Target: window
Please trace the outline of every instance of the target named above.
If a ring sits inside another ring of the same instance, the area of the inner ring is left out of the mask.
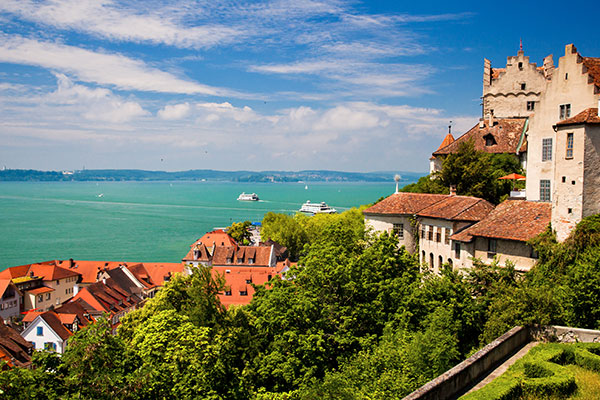
[[[248,264],[254,264],[254,258],[248,258]]]
[[[569,118],[571,114],[571,105],[569,104],[564,104],[559,106],[560,110],[559,115],[559,120],[563,120]]]
[[[436,242],[441,242],[441,229],[442,229],[441,227],[437,227],[436,229],[436,233],[435,238],[436,236]]]
[[[252,282],[252,278],[249,278],[245,280],[246,282],[246,284],[251,284]]]
[[[428,226],[428,240],[432,241],[433,239],[433,226]]]
[[[232,263],[233,259],[234,258],[230,257],[226,259],[226,261],[228,264]]]
[[[46,296],[46,300],[50,300],[51,296],[51,293],[47,293]]]
[[[429,256],[430,260],[429,265],[432,269],[434,266],[434,257],[433,253],[430,253],[430,258]]]
[[[566,183],[566,178],[564,175],[562,178],[562,183]]]
[[[565,73],[565,80],[568,80],[568,73]]]
[[[444,242],[447,246],[448,245],[450,241],[450,237],[452,233],[451,229],[447,228],[445,228],[444,233]]]
[[[421,228],[421,239],[425,239],[426,233],[426,228],[427,227],[423,226]]]
[[[247,296],[248,294],[247,290],[244,290],[239,292],[240,296]]]
[[[42,328],[41,326],[36,328],[36,332],[37,336],[43,336],[43,326]]]
[[[540,201],[546,202],[550,202],[551,200],[550,185],[550,180],[540,180]]]
[[[442,269],[441,268],[443,264],[443,259],[441,255],[439,256],[438,257],[438,269]]]
[[[488,257],[491,258],[496,254],[497,250],[497,239],[490,239],[492,238],[488,239]]]
[[[39,301],[37,302],[42,302],[43,300],[43,295],[38,295],[37,300]]]
[[[225,290],[225,296],[231,296],[232,294],[231,290]]]
[[[572,159],[573,157],[573,150],[574,138],[574,134],[572,133],[567,133],[566,146],[566,158],[568,159]]]
[[[519,62],[518,65],[519,70],[523,70],[523,63],[521,62]]]
[[[546,138],[542,139],[542,161],[548,161],[552,160],[552,138]]]
[[[535,101],[527,101],[527,111],[534,111],[535,105]]]
[[[56,349],[57,347],[55,342],[45,342],[44,345],[44,350],[47,350],[56,351]]]
[[[460,242],[454,242],[454,251],[455,253],[454,258],[460,259],[460,256],[461,246]]]
[[[393,232],[399,239],[403,239],[404,237],[404,231],[403,224],[399,223],[394,223],[393,226]]]
[[[521,90],[526,90],[526,83],[521,83],[520,86]]]

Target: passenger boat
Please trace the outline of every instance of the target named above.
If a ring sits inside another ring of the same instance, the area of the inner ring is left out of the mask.
[[[258,201],[259,199],[258,195],[255,193],[247,194],[243,192],[237,199],[239,201]]]
[[[318,213],[328,214],[332,214],[337,212],[337,210],[328,206],[325,202],[317,203],[312,203],[308,201],[302,205],[302,206],[299,210],[299,212],[311,215],[320,214]]]

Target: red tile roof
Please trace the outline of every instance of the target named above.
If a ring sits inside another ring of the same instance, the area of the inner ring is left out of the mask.
[[[28,367],[31,363],[30,353],[33,349],[33,345],[25,340],[17,331],[5,324],[2,318],[0,318],[0,359],[6,361],[9,366]]]
[[[89,315],[89,311],[84,307],[85,302],[79,301],[72,301],[64,304],[54,310],[54,312],[58,314],[62,321],[61,314],[72,315],[76,315],[80,326],[86,326],[95,320]]]
[[[583,63],[586,68],[592,82],[600,88],[600,58],[583,57]]]
[[[96,282],[98,273],[100,269],[111,269],[116,268],[124,263],[120,262],[108,261],[96,261],[74,260],[57,260],[57,265],[63,268],[66,268],[82,275],[81,283],[87,284]]]
[[[43,312],[33,311],[28,311],[23,318],[22,321],[24,323],[32,322],[38,316],[42,314],[43,314]]]
[[[11,279],[0,279],[0,298],[3,296],[6,290],[11,283]]]
[[[183,273],[184,269],[184,264],[180,263],[148,263],[144,262],[143,265],[150,277],[152,282],[156,285],[164,285],[166,278],[177,273]]]
[[[484,123],[484,127],[481,129],[479,123],[472,128],[449,145],[435,151],[432,156],[445,155],[457,152],[461,144],[468,141],[472,141],[476,150],[491,153],[515,153],[518,151],[526,151],[526,142],[521,147],[521,149],[517,149],[519,141],[526,119],[524,118],[502,118],[493,120],[493,126],[490,127],[487,119]],[[486,139],[490,134],[496,144],[486,146]]]
[[[448,133],[438,148],[438,150],[439,150],[449,145],[455,141],[455,139],[452,135],[451,133]]]
[[[49,287],[43,286],[37,288],[24,290],[25,293],[28,293],[36,295],[46,293],[55,291],[55,289]]]
[[[75,271],[53,265],[39,264],[31,264],[29,271],[29,273],[33,272],[34,276],[38,276],[43,277],[43,280],[54,280],[63,279],[69,277],[78,276],[81,274]]]
[[[445,199],[449,195],[437,194],[409,193],[403,192],[395,193],[376,204],[362,211],[365,215],[370,214],[403,215],[414,215],[425,208]]]
[[[273,250],[273,246],[240,246],[236,247],[230,246],[216,246],[212,259],[212,266],[259,266],[266,267],[271,265],[271,254]],[[227,262],[229,258],[232,262]],[[253,258],[253,262],[249,261]]]
[[[506,200],[489,213],[486,218],[466,229],[451,236],[452,240],[467,242],[471,241],[474,236],[520,241],[526,242],[544,231],[551,221],[551,203],[541,202],[535,202],[523,200]]]
[[[561,121],[556,124],[558,126],[564,126],[580,124],[600,124],[600,118],[598,115],[598,108],[589,108],[570,118]]]
[[[216,266],[212,270],[213,274],[218,274],[223,276],[225,280],[226,288],[232,294],[228,295],[224,293],[219,294],[219,298],[222,304],[227,307],[233,305],[244,305],[250,303],[255,292],[253,285],[261,285],[266,283],[271,278],[275,277],[278,273],[276,268],[268,267],[234,267],[236,268]],[[247,293],[244,296],[243,292]]]
[[[206,249],[215,246],[237,246],[236,241],[222,229],[218,229],[207,233],[191,245],[191,249],[183,259],[185,261],[196,261],[198,260],[207,262],[210,257],[210,252]],[[199,257],[195,257],[194,250],[199,250],[200,253]]]
[[[40,315],[40,316],[52,329],[63,341],[67,339],[74,334],[72,332],[64,326],[59,317],[54,311],[48,311]]]
[[[479,221],[487,215],[494,209],[494,206],[486,200],[474,197],[466,196],[447,196],[446,198],[418,212],[417,215],[421,217],[437,218],[442,219],[460,221]]]

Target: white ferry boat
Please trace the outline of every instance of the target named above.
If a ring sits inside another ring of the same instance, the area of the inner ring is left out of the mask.
[[[317,203],[312,203],[309,201],[303,204],[299,211],[299,212],[307,214],[313,215],[321,213],[326,214],[332,214],[337,212],[337,210],[328,206],[325,202]]]
[[[258,195],[255,193],[247,194],[243,192],[237,199],[239,201],[258,201],[259,199]]]

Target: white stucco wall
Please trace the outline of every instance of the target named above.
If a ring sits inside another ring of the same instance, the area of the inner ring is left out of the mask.
[[[559,59],[559,63],[546,87],[535,112],[531,118],[528,134],[528,149],[526,190],[527,200],[536,201],[540,199],[539,195],[540,179],[547,179],[551,181],[551,193],[555,190],[555,160],[558,152],[559,156],[563,154],[563,148],[558,148],[556,144],[556,135],[553,127],[559,120],[560,104],[571,104],[571,117],[590,107],[598,107],[598,95],[594,93],[594,85],[588,82],[588,73],[583,73],[584,67],[580,58],[572,45],[567,45],[565,49],[565,55]],[[542,142],[543,138],[553,138],[553,161],[542,161]]]
[[[60,354],[64,353],[64,344],[62,340],[41,317],[38,316],[28,327],[28,328],[23,331],[22,336],[25,340],[34,344],[36,350],[44,350],[44,344],[48,342],[52,342],[56,344],[56,352]],[[43,333],[40,337],[37,334],[37,327],[42,327]]]
[[[369,228],[374,232],[384,232],[391,233],[393,229],[393,224],[403,224],[403,237],[399,241],[399,246],[405,246],[408,252],[414,253],[415,249],[415,243],[413,233],[414,231],[411,225],[411,220],[412,216],[406,215],[383,215],[369,214],[365,213],[365,226],[368,230]]]
[[[487,264],[491,264],[497,258],[499,266],[506,266],[507,261],[511,261],[514,265],[516,270],[523,271],[528,271],[537,261],[537,259],[531,258],[531,247],[524,242],[508,240],[497,239],[496,255],[488,253],[488,238],[476,237],[474,241],[474,252],[473,257],[478,259]]]

